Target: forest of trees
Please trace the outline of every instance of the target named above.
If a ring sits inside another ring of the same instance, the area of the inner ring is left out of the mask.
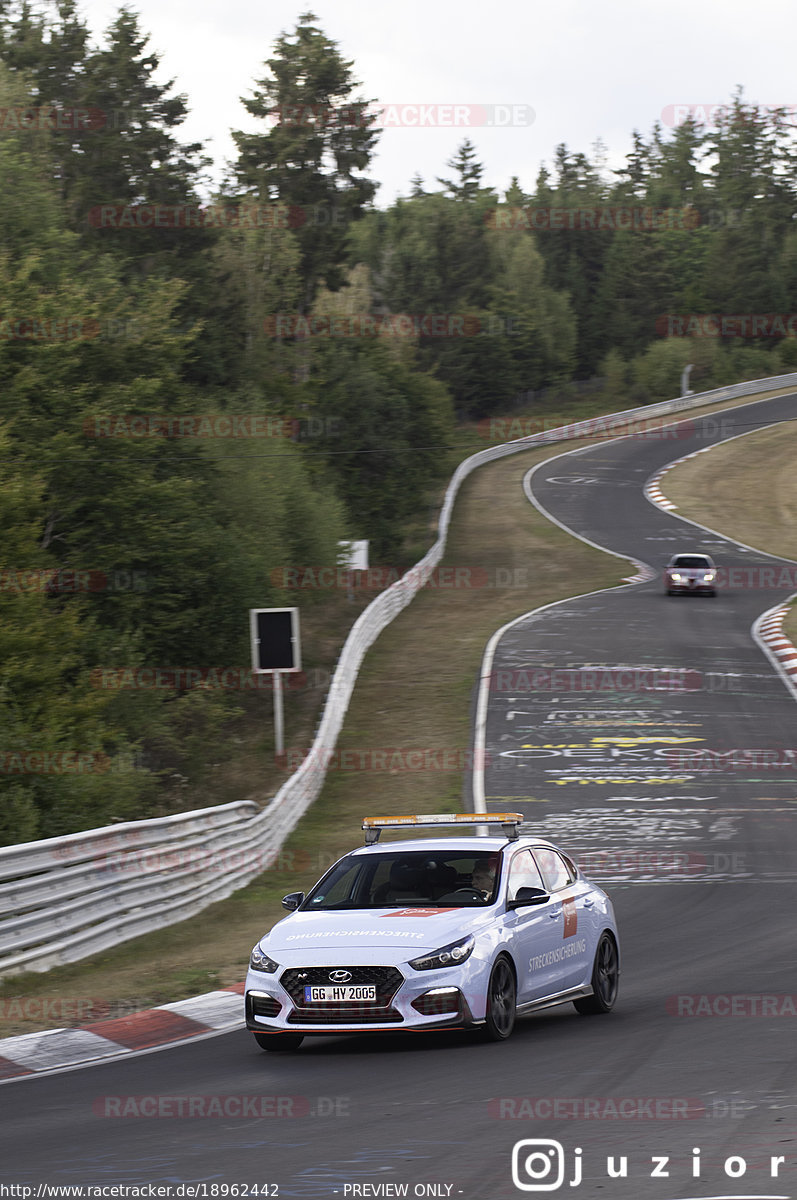
[[[159,63],[133,10],[122,8],[99,46],[69,0],[41,15],[26,2],[0,1],[0,571],[0,845],[60,834],[157,811],[159,777],[179,763],[184,737],[211,738],[226,717],[225,701],[207,690],[116,691],[95,686],[100,669],[189,664],[200,669],[249,661],[246,609],[298,602],[279,588],[279,567],[336,564],[340,538],[369,538],[375,563],[399,555],[407,528],[441,482],[458,423],[515,410],[521,396],[598,376],[610,410],[674,396],[684,363],[693,362],[695,389],[795,368],[795,337],[662,337],[663,314],[787,313],[797,277],[797,146],[785,117],[732,99],[725,122],[709,133],[689,120],[670,134],[638,135],[620,173],[561,145],[528,194],[514,177],[501,196],[485,186],[476,147],[464,141],[433,185],[412,179],[406,196],[380,211],[369,166],[380,131],[348,63],[309,13],[279,39],[246,106],[261,132],[235,135],[238,156],[225,183],[209,192],[202,146],[178,141],[189,101],[158,78]],[[43,770],[20,767],[20,754],[43,756]]]

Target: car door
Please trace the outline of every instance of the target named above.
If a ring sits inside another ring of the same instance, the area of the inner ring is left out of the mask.
[[[562,940],[562,905],[559,899],[550,898],[546,903],[526,906],[506,912],[504,922],[518,972],[518,1004],[541,998],[556,990],[555,984],[559,968],[556,952]],[[529,848],[516,851],[509,862],[506,899],[510,901],[515,898],[520,887],[547,889]]]
[[[533,854],[546,888],[551,894],[551,915],[557,938],[554,990],[558,992],[582,983],[591,963],[591,949],[594,945],[594,922],[592,889],[583,880],[579,880],[574,865],[563,855],[549,847],[535,847]]]

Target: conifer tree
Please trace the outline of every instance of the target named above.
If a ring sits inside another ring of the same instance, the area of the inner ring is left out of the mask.
[[[293,210],[301,256],[301,274],[305,285],[300,308],[306,312],[321,282],[333,290],[343,285],[347,230],[351,222],[357,220],[376,194],[377,184],[365,176],[379,135],[376,115],[369,111],[369,102],[353,94],[358,86],[352,71],[353,63],[343,58],[336,44],[322,32],[311,12],[301,15],[292,37],[284,33],[277,41],[275,54],[265,63],[269,71],[257,82],[252,96],[241,100],[248,112],[269,127],[258,133],[233,132],[239,154],[234,170],[243,193],[254,196],[262,203],[281,201]]]

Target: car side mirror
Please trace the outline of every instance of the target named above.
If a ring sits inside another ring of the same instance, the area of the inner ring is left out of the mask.
[[[289,911],[295,911],[302,903],[305,897],[305,893],[301,891],[285,895],[281,901],[283,908]]]
[[[549,893],[535,887],[520,887],[514,899],[507,903],[507,909],[512,910],[526,906],[544,904],[549,900]]]

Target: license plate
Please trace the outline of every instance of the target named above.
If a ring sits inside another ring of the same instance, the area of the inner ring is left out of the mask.
[[[305,1003],[322,1002],[351,1002],[376,1001],[376,985],[326,985],[322,986],[304,986],[304,997]]]

